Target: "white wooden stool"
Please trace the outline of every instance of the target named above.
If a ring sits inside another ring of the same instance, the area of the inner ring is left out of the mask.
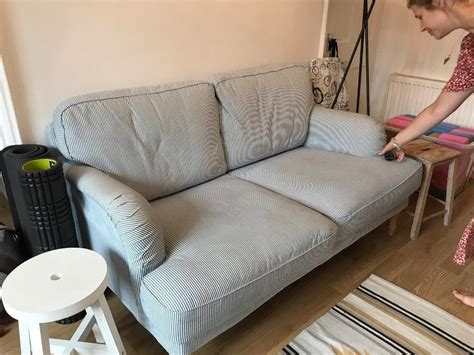
[[[93,353],[112,354],[125,354],[124,348],[105,298],[103,294],[107,286],[107,266],[103,258],[95,252],[87,249],[77,248],[65,248],[47,252],[34,257],[23,263],[10,273],[4,282],[2,289],[2,297],[5,309],[9,315],[18,320],[20,337],[21,354],[42,354],[57,353],[66,354],[77,353],[89,354]],[[85,309],[87,314],[70,340],[48,339],[47,322],[52,322],[74,315]],[[92,329],[97,341],[103,341],[104,344],[84,342]]]

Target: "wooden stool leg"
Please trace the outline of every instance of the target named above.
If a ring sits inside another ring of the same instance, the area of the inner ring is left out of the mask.
[[[27,354],[27,355],[31,354],[30,334],[29,333],[28,325],[26,322],[22,321],[18,321],[19,332],[20,340],[21,354]]]
[[[33,354],[50,354],[50,348],[49,341],[48,337],[47,324],[43,323],[29,323],[28,327],[30,336],[31,345],[31,349]]]
[[[393,236],[395,232],[397,225],[397,221],[400,214],[401,213],[397,213],[397,214],[391,217],[389,221],[388,231],[388,235],[391,236]]]
[[[413,240],[417,240],[423,218],[423,214],[426,203],[428,193],[433,171],[433,165],[427,163],[424,167],[424,171],[422,183],[420,189],[415,211],[414,218],[410,234],[410,238]]]
[[[455,189],[454,182],[456,162],[456,159],[449,163],[447,186],[446,191],[445,212],[444,219],[444,225],[447,226],[451,223],[451,220],[453,211],[454,193],[455,195],[454,187]]]
[[[97,324],[104,339],[106,345],[109,350],[115,353],[120,354],[125,354],[125,350],[111,313],[106,300],[102,294],[99,299],[94,304],[90,306],[94,314]]]

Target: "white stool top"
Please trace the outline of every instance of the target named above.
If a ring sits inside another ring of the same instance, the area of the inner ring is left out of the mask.
[[[85,309],[97,300],[103,293],[107,286],[107,266],[105,261],[100,255],[93,251],[81,248],[64,248],[47,252],[36,256],[23,263],[11,272],[5,280],[2,287],[2,297],[5,309],[9,315],[18,320],[29,321],[40,323],[55,321],[71,316]]]

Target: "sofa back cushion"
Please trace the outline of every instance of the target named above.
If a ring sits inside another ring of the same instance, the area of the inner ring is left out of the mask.
[[[64,101],[56,110],[49,128],[49,135],[52,145],[58,148],[67,159],[92,166],[105,172],[139,192],[149,200],[165,196],[222,175],[227,170],[219,128],[219,113],[214,88],[210,83],[193,81],[188,82],[104,92],[77,97]]]
[[[221,126],[228,169],[234,169],[276,154],[299,146],[304,142],[308,129],[309,116],[313,103],[309,67],[301,65],[293,65],[281,66],[273,65],[214,75],[210,79],[215,84],[217,96],[222,105]]]

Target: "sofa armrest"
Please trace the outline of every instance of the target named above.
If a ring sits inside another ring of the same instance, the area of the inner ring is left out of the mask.
[[[304,146],[309,148],[318,149],[364,157],[377,156],[378,152],[386,145],[386,137],[383,125],[378,122],[374,119],[366,115],[324,108],[320,106],[314,106],[310,116],[309,132]]]
[[[110,270],[109,281],[114,292],[121,294],[135,310],[141,311],[139,292],[143,277],[156,268],[166,259],[163,232],[154,219],[150,203],[139,193],[113,178],[95,168],[86,166],[68,165],[66,169],[66,176],[70,186],[81,237],[87,241],[93,249],[102,254],[109,264],[113,264],[114,270]]]

